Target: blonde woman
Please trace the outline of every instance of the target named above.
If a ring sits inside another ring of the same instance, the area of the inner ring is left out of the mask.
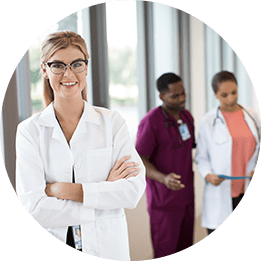
[[[43,111],[18,124],[16,146],[17,156],[16,168],[17,178],[17,192],[21,201],[33,217],[54,236],[71,246],[86,253],[104,258],[119,260],[130,260],[127,227],[124,208],[135,208],[145,190],[145,170],[141,160],[133,146],[128,132],[125,120],[118,113],[106,109],[92,106],[87,102],[86,87],[86,79],[89,57],[85,42],[79,35],[72,32],[65,31],[53,33],[46,38],[42,46],[41,66],[44,84],[44,99],[46,107]]]

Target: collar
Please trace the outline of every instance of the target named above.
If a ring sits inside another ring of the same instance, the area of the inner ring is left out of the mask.
[[[219,105],[215,107],[216,115],[216,117],[220,117],[220,118],[224,119],[224,117],[222,111],[220,109],[220,105]],[[238,105],[242,110],[244,115],[245,115],[247,110],[246,110],[245,106],[243,106],[239,104]]]
[[[55,110],[54,112],[53,102],[49,104],[47,108],[42,111],[40,116],[38,119],[38,123],[41,125],[48,127],[53,127],[57,126],[57,121],[55,117]],[[95,111],[94,107],[85,101],[84,102],[84,110],[82,115],[80,121],[93,123],[97,125],[100,125],[101,123],[101,116]]]
[[[177,123],[178,120],[166,111],[163,106],[159,106],[159,107],[162,111],[165,117],[165,119],[173,121],[172,120],[174,119]],[[181,115],[184,114],[184,111],[180,110],[180,118],[181,120]]]

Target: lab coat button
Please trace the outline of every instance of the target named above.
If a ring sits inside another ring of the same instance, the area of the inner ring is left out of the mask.
[[[75,169],[78,169],[80,166],[77,162],[74,166]]]

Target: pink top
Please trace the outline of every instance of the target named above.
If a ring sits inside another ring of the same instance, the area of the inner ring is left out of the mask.
[[[247,165],[255,150],[256,144],[255,139],[244,118],[243,110],[241,110],[234,112],[222,112],[228,127],[230,134],[232,138],[232,149],[231,172],[231,176],[246,176],[246,171]],[[239,180],[232,180],[231,184],[232,192],[232,197],[238,197],[242,193],[244,193],[245,187],[245,182],[244,178]]]

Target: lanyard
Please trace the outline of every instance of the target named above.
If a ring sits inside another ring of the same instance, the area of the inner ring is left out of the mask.
[[[69,229],[72,229],[72,231],[75,247],[76,249],[82,251],[82,240],[81,231],[81,227],[80,225],[77,225],[73,226]],[[74,167],[72,170],[72,183],[75,183],[75,178]]]
[[[166,128],[167,128],[171,138],[174,144],[174,147],[172,148],[176,149],[184,146],[184,143],[182,142],[184,134],[182,134],[180,133],[181,129],[179,128],[184,126],[187,128],[182,128],[182,130],[186,130],[188,137],[186,138],[190,138],[191,136],[188,129],[187,124],[182,124],[183,123],[181,119],[177,122],[181,121],[181,125],[178,127],[176,123],[171,119],[169,118],[167,113],[163,107],[164,106],[160,106],[161,109],[164,115],[166,120],[165,121]],[[170,128],[168,121],[171,121],[176,131],[179,143],[180,144],[176,145],[174,138],[173,138],[171,133]],[[188,121],[190,126],[194,129],[192,124],[188,116],[182,111],[179,112],[181,113],[185,116]],[[193,144],[193,149],[195,146],[195,144]]]
[[[165,124],[169,132],[171,138],[174,144],[174,147],[172,148],[176,149],[184,146],[184,143],[182,143],[180,135],[178,129],[177,125],[173,120],[169,118],[165,110],[161,105],[160,108],[161,108],[164,115],[166,119],[165,122]],[[168,121],[171,121],[174,126],[174,127],[176,131],[179,142],[179,143],[177,146],[176,144],[173,137],[172,137],[169,124],[168,125]]]
[[[82,251],[82,240],[81,231],[81,227],[80,225],[76,225],[74,226],[69,226],[68,230],[71,230],[70,234],[73,238],[74,244],[75,249]],[[75,177],[74,168],[72,168],[72,183],[75,183]],[[61,125],[57,117],[55,115],[57,122],[58,120],[59,125],[62,131],[62,129]],[[67,235],[68,237],[68,234]]]

